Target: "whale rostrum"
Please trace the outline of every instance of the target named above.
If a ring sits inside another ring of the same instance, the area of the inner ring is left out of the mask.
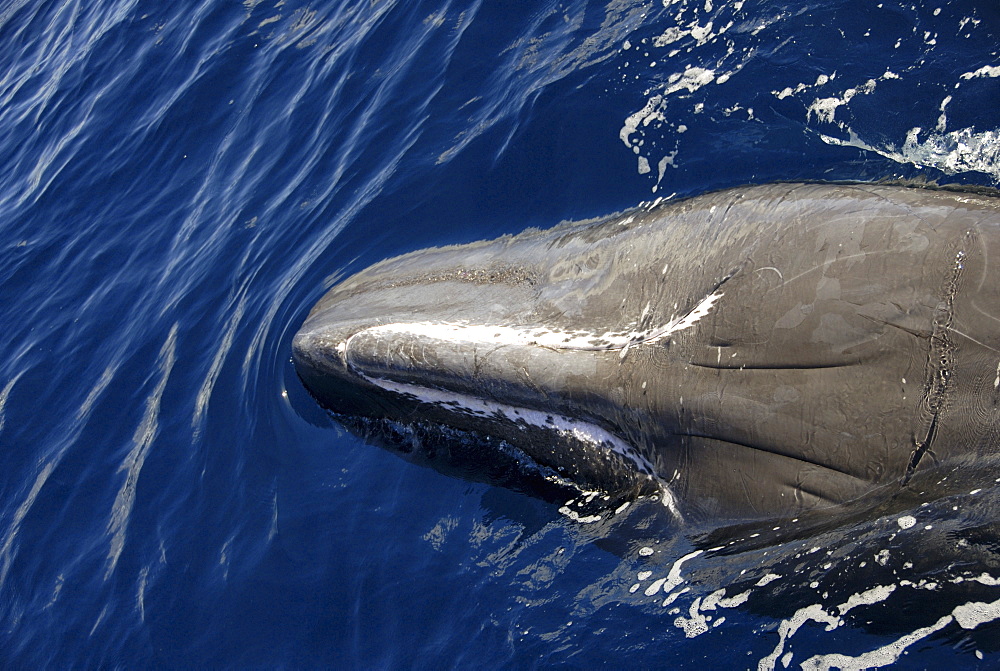
[[[719,191],[686,200],[651,203],[598,221],[565,224],[483,242],[422,250],[380,262],[335,285],[315,306],[293,341],[294,367],[317,401],[346,422],[418,427],[447,441],[476,435],[463,452],[437,449],[420,459],[436,467],[436,455],[469,460],[472,478],[498,460],[619,500],[654,492],[676,516],[762,517],[840,504],[882,489],[890,493],[926,469],[954,466],[995,453],[1000,440],[1000,198],[987,194],[872,184],[776,184]]]

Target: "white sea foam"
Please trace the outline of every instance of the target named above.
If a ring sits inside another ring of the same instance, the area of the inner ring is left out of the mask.
[[[686,100],[710,83],[724,84],[737,76],[756,54],[755,39],[759,34],[777,33],[787,16],[775,15],[750,31],[727,32],[743,3],[703,3],[692,0],[677,0],[670,3],[672,24],[658,27],[659,34],[642,42],[653,67],[671,67],[673,71],[666,77],[653,77],[641,108],[627,117],[619,133],[621,141],[636,154],[640,175],[655,175],[654,193],[659,190],[669,167],[677,167],[682,161],[681,133],[691,127],[687,113],[698,114],[714,106],[728,116],[734,110],[750,107],[745,101],[719,107],[716,94],[700,93],[690,108]],[[945,107],[969,106],[968,98],[962,99],[960,88],[971,80],[1000,77],[1000,64],[988,64],[965,72],[949,83],[955,91],[941,97],[936,118],[914,118],[911,122],[913,129],[932,128],[937,132],[918,138],[912,131],[897,142],[886,141],[883,127],[871,131],[856,122],[849,108],[859,98],[880,95],[882,83],[893,79],[892,100],[896,99],[898,88],[929,79],[921,76],[934,59],[943,24],[929,21],[923,29],[896,40],[896,49],[908,43],[926,56],[914,61],[901,62],[893,50],[886,55],[884,74],[857,80],[838,90],[830,90],[835,77],[839,83],[849,74],[833,72],[819,73],[814,83],[798,80],[770,91],[779,100],[799,99],[803,105],[804,122],[837,127],[839,133],[823,132],[820,138],[829,144],[857,147],[900,163],[932,168],[951,174],[971,171],[982,172],[1000,183],[1000,128],[969,127],[949,130]],[[964,38],[970,38],[982,21],[974,17],[961,18],[957,28]],[[673,65],[678,59],[688,59],[681,71]],[[864,33],[867,39],[879,28],[876,24]]]
[[[669,571],[667,576],[656,581],[646,591],[646,596],[653,596],[661,589],[666,593],[671,591],[683,582],[681,571],[682,565],[686,562],[702,554],[703,550],[696,550],[676,560]]]
[[[989,602],[971,602],[958,606],[953,609],[953,614],[958,624],[965,629],[973,629],[984,623],[992,621],[1000,618],[1000,600]]]
[[[952,620],[952,616],[944,616],[932,625],[918,629],[885,646],[857,656],[850,656],[837,653],[814,656],[802,662],[801,668],[811,670],[841,669],[843,671],[861,671],[865,669],[880,668],[895,663],[909,646],[950,624]]]
[[[960,79],[967,80],[982,77],[993,78],[1000,77],[1000,65],[996,66],[984,66],[974,71],[965,73],[960,75]]]
[[[846,140],[821,134],[821,140],[831,145],[850,146],[874,152],[899,163],[908,163],[918,166],[936,168],[948,174],[970,171],[983,172],[1000,182],[1000,130],[990,130],[977,132],[971,127],[945,133],[933,132],[920,139],[922,128],[916,127],[909,131],[902,145],[898,147],[891,145],[878,146],[865,142],[853,131],[849,129],[849,136]]]

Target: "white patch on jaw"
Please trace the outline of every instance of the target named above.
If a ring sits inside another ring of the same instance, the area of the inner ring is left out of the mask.
[[[662,326],[641,331],[608,332],[600,334],[582,330],[572,331],[548,330],[544,328],[525,328],[496,325],[449,322],[439,323],[426,322],[392,323],[371,327],[362,332],[374,335],[383,334],[405,334],[445,341],[523,346],[531,345],[559,350],[606,351],[622,351],[623,355],[631,347],[655,343],[675,333],[689,328],[709,313],[716,301],[724,295],[721,291],[708,296],[687,313],[674,318]]]
[[[401,383],[379,378],[374,378],[355,371],[359,375],[371,383],[385,390],[414,398],[419,401],[485,418],[501,416],[515,424],[520,422],[552,431],[563,437],[569,437],[602,449],[607,449],[633,463],[640,472],[657,481],[660,487],[662,502],[678,520],[682,519],[673,494],[666,483],[657,479],[652,465],[631,446],[599,426],[561,415],[520,407],[503,404],[474,397],[421,386]]]
[[[498,403],[474,397],[411,384],[399,383],[389,380],[365,376],[366,380],[386,390],[416,398],[420,402],[456,409],[476,416],[489,417],[503,416],[513,423],[519,422],[553,431],[562,436],[569,437],[593,445],[608,445],[611,451],[624,457],[636,465],[641,472],[652,476],[654,471],[651,464],[628,445],[612,434],[593,424],[556,414]]]

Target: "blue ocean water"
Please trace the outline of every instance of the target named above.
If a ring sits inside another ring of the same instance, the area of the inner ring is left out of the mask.
[[[289,341],[311,306],[336,279],[394,254],[610,213],[643,201],[766,181],[903,178],[994,187],[1000,184],[1000,6],[993,2],[670,0],[267,1],[9,0],[0,4],[0,622],[0,663],[6,668],[602,668],[771,668],[995,666],[1000,662],[1000,529],[993,525],[999,500],[992,476],[972,482],[964,495],[788,540],[709,548],[693,533],[659,536],[639,505],[612,528],[581,525],[544,502],[413,466],[343,431],[312,402],[291,369]]]

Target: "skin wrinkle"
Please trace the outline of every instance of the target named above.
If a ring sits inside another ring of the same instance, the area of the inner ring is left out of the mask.
[[[803,494],[812,497],[828,506],[836,502],[828,496],[821,493],[817,490],[811,489],[804,484],[800,473],[800,475],[796,480],[793,491],[795,492],[796,497],[801,497]],[[800,503],[804,503],[804,499],[799,499]]]
[[[918,443],[912,454],[901,482],[902,487],[908,484],[921,460],[926,457],[930,458],[936,466],[938,461],[931,445],[937,433],[938,418],[940,414],[934,413],[923,442]]]
[[[869,315],[859,314],[858,316],[878,324],[880,324],[898,329],[916,338],[923,338],[925,339],[930,337],[930,333],[922,333],[906,327],[902,325],[876,318]],[[900,307],[901,313],[903,311]]]
[[[724,438],[706,433],[691,431],[686,432],[676,432],[672,434],[674,437],[681,436],[695,438],[702,438],[728,444],[747,448],[758,452],[782,457],[805,463],[838,473],[855,480],[863,481],[864,479],[854,475],[845,470],[813,460],[809,459],[804,456],[797,456],[785,453],[780,451],[769,449],[761,445],[756,445],[735,440],[731,438]]]
[[[867,188],[863,185],[852,185],[850,189],[865,193],[877,199],[882,202],[903,210],[907,213],[917,218],[922,222],[926,223],[923,217],[920,217],[909,203],[892,201],[883,194],[871,188]]]
[[[921,460],[926,456],[930,457],[936,466],[938,461],[932,447],[932,443],[936,437],[940,417],[947,407],[949,394],[951,390],[950,369],[954,364],[954,346],[947,337],[947,333],[954,330],[952,324],[954,317],[954,302],[960,291],[966,256],[965,251],[959,251],[955,259],[951,274],[945,285],[945,300],[934,320],[934,327],[938,326],[941,318],[942,333],[938,334],[932,333],[929,339],[930,349],[928,355],[924,397],[922,403],[932,415],[923,440],[917,442],[908,463],[902,479],[902,486],[906,485],[912,477]]]
[[[721,217],[721,221],[726,221],[730,212],[735,205],[743,199],[739,196],[732,198],[726,206],[726,208]]]
[[[743,472],[741,475],[740,482],[742,487],[745,500],[747,501],[753,514],[758,515],[761,513],[754,501],[752,491],[749,486],[750,480],[749,473]],[[797,487],[796,489],[796,497],[797,495]]]
[[[977,294],[981,291],[987,280],[986,274],[987,270],[990,266],[990,259],[988,247],[985,243],[979,225],[974,226],[977,233],[976,238],[979,242],[979,246],[983,261],[983,270],[976,289]],[[981,315],[999,323],[1000,319],[991,312],[987,312],[981,308],[974,297],[971,301],[971,307],[975,309]]]
[[[843,363],[789,365],[779,364],[772,365],[760,364],[741,364],[723,365],[719,364],[715,365],[708,363],[701,363],[690,361],[689,364],[696,367],[719,370],[798,370],[831,369],[848,367],[863,363],[863,358]]]

